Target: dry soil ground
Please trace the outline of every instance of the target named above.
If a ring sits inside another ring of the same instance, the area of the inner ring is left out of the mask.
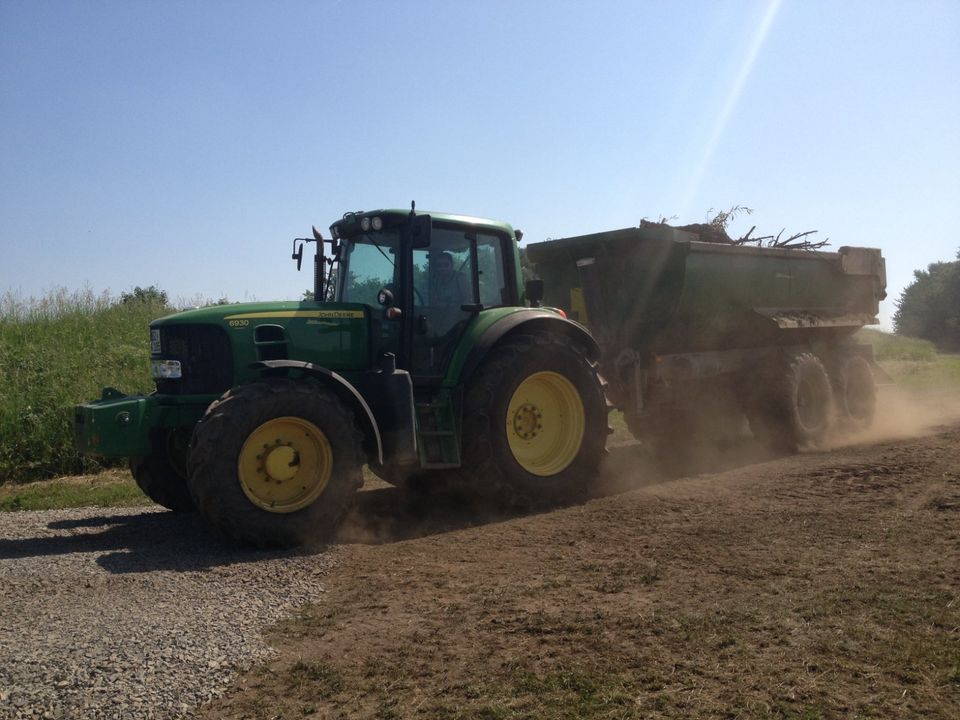
[[[334,551],[339,561],[325,578],[326,595],[272,631],[279,656],[241,676],[227,696],[202,710],[207,718],[600,718],[717,717],[835,718],[868,717],[960,718],[960,423],[956,398],[940,400],[942,412],[933,424],[916,421],[909,407],[887,400],[880,432],[823,452],[771,459],[748,441],[702,473],[667,476],[653,469],[641,446],[614,447],[599,495],[587,503],[535,515],[475,519],[452,498],[410,499],[383,485],[365,490]]]

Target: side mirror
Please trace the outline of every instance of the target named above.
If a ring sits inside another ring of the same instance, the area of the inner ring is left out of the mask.
[[[411,244],[413,249],[421,249],[429,247],[431,243],[432,220],[429,215],[416,215],[411,218],[411,225],[410,229],[411,235]]]
[[[292,259],[296,261],[297,266],[297,270],[300,271],[302,263],[303,251],[303,242],[300,242],[299,249],[297,245],[298,241],[296,238],[293,242],[293,248]]]
[[[544,284],[542,279],[532,279],[525,282],[525,294],[526,298],[530,303],[532,307],[539,307],[544,296]]]

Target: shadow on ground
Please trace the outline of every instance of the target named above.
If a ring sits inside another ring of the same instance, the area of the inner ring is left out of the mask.
[[[208,528],[197,513],[173,513],[148,509],[119,512],[106,511],[90,517],[50,522],[34,538],[0,539],[0,560],[56,555],[95,554],[96,563],[108,572],[121,574],[158,571],[195,572],[232,564],[253,562],[280,557],[292,557],[305,551],[260,551],[240,547],[217,536]]]

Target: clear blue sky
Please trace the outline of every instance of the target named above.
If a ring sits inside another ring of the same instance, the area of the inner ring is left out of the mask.
[[[0,291],[30,297],[60,286],[118,293],[136,286],[158,285],[176,299],[228,297],[232,300],[296,298],[312,283],[307,272],[297,275],[289,258],[291,239],[327,226],[347,210],[408,206],[500,218],[524,230],[529,241],[635,225],[642,218],[677,217],[679,222],[703,222],[710,210],[745,204],[756,212],[734,224],[733,232],[817,229],[834,244],[879,246],[887,257],[890,295],[882,310],[885,326],[914,269],[957,256],[960,238],[960,3],[924,1],[528,2],[192,2],[0,0]]]

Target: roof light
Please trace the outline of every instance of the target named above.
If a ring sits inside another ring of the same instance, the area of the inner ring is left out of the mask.
[[[370,230],[371,222],[369,217],[362,217],[360,224],[362,232],[367,232]]]
[[[382,230],[383,224],[382,218],[376,215],[371,222],[372,227],[374,231],[378,231]]]

